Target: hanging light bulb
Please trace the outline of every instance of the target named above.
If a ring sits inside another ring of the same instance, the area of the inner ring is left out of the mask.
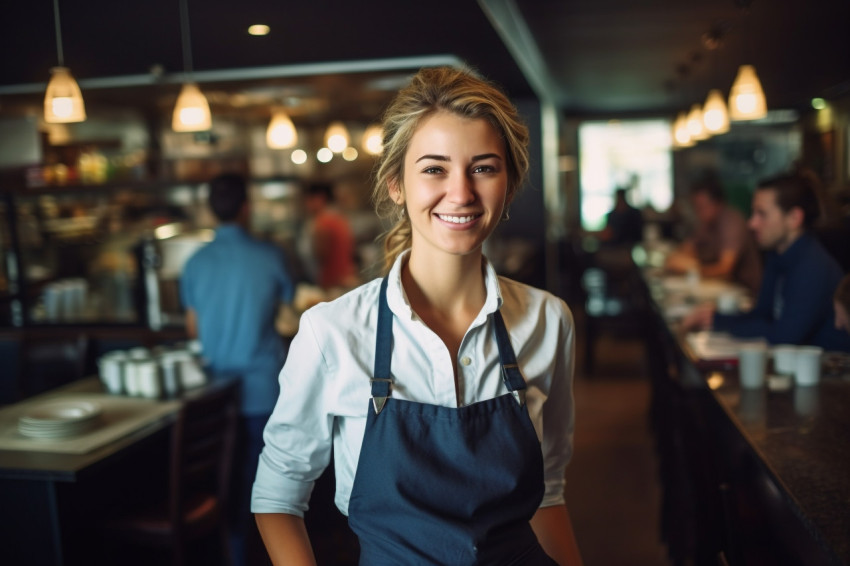
[[[721,93],[718,89],[711,89],[703,106],[703,123],[706,130],[712,135],[717,135],[725,133],[729,131],[729,117],[725,100]]]
[[[85,121],[86,117],[84,103],[80,89],[70,72],[69,68],[64,67],[64,57],[62,43],[60,17],[58,0],[54,0],[54,17],[57,48],[57,57],[59,65],[51,69],[51,78],[46,89],[44,103],[44,118],[46,123],[68,123]]]
[[[703,125],[703,120],[702,109],[698,103],[694,103],[692,106],[690,111],[687,116],[687,128],[692,141],[700,141],[708,138],[708,136]]]
[[[195,83],[186,82],[183,86],[177,100],[173,114],[172,123],[172,129],[177,132],[193,132],[210,130],[212,126],[210,108],[206,98]],[[192,59],[187,0],[180,0],[180,12],[181,34],[185,73],[190,76],[192,72]]]
[[[681,111],[678,115],[674,123],[674,138],[676,146],[682,148],[694,146],[694,142],[691,138],[691,135],[687,125],[688,119],[686,111]]]
[[[348,131],[342,122],[336,121],[329,125],[325,135],[325,143],[326,147],[335,153],[341,153],[349,144],[349,135]]]
[[[278,109],[273,112],[273,117],[269,124],[266,135],[266,139],[268,147],[274,149],[285,149],[293,147],[297,142],[297,132],[292,121],[284,110]]]
[[[51,71],[51,77],[46,90],[44,102],[44,120],[49,123],[65,123],[80,122],[86,120],[86,114],[83,100],[79,86],[70,73],[69,69],[62,67],[53,67]]]
[[[366,152],[372,155],[379,155],[383,149],[383,131],[380,125],[372,124],[365,131],[363,137],[363,147]]]
[[[205,131],[211,129],[211,113],[207,100],[195,83],[185,83],[182,88],[177,100],[173,114],[172,125],[173,130],[177,132],[188,132]]]
[[[729,112],[731,120],[736,121],[753,120],[764,118],[767,114],[767,107],[764,93],[754,67],[750,65],[743,65],[739,68],[737,76],[730,91],[729,102]]]

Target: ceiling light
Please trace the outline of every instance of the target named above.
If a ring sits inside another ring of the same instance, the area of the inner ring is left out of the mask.
[[[71,74],[69,69],[64,66],[64,57],[62,45],[60,17],[58,0],[54,0],[54,17],[57,46],[57,56],[59,65],[51,69],[51,78],[46,89],[44,103],[44,118],[47,123],[68,123],[85,121],[86,117],[84,102],[78,85]]]
[[[343,159],[350,162],[356,160],[359,154],[356,148],[349,146],[344,149],[342,153]]]
[[[269,34],[270,30],[269,26],[262,24],[253,24],[248,29],[248,33],[253,36],[264,36]]]
[[[297,132],[292,121],[284,110],[275,110],[272,118],[267,129],[266,139],[268,147],[275,149],[285,149],[293,147],[297,142]]]
[[[705,130],[703,123],[703,117],[702,110],[699,104],[695,102],[692,106],[690,111],[687,116],[687,127],[691,140],[695,141],[699,141],[709,138],[708,134]]]
[[[324,147],[319,149],[317,153],[317,159],[322,163],[328,163],[333,157],[333,151],[328,148]]]
[[[292,153],[290,157],[291,161],[296,164],[299,165],[306,163],[307,159],[307,154],[304,150],[300,149],[295,149]]]
[[[195,83],[187,82],[183,86],[177,100],[173,114],[172,123],[173,130],[179,132],[193,132],[210,130],[212,126],[210,108],[206,98]],[[184,60],[184,70],[186,74],[191,76],[192,68],[191,44],[187,0],[180,0],[180,16],[182,45]]]
[[[330,124],[325,135],[325,142],[328,149],[335,153],[341,153],[349,144],[349,133],[345,126],[342,122],[337,121]]]
[[[731,120],[735,121],[754,120],[766,117],[767,111],[765,96],[754,67],[750,65],[743,65],[739,68],[738,73],[730,92],[729,101],[729,111]]]
[[[678,115],[673,127],[674,131],[674,140],[675,146],[681,148],[694,146],[687,124],[687,112],[681,111]]]
[[[379,155],[383,149],[383,131],[380,125],[375,124],[368,126],[364,133],[363,138],[363,149],[368,153],[372,155]]]
[[[211,113],[207,100],[196,84],[192,83],[185,83],[182,88],[177,100],[173,114],[172,125],[173,130],[177,132],[193,132],[211,130]]]
[[[703,107],[703,124],[708,133],[712,135],[716,135],[725,133],[729,131],[729,117],[726,104],[724,98],[718,89],[712,89],[709,93]]]

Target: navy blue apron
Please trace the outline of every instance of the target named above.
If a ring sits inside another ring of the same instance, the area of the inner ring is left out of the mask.
[[[386,278],[381,287],[374,377],[365,432],[349,504],[349,524],[360,540],[362,565],[551,565],[556,563],[543,552],[529,524],[541,501],[544,493],[542,452],[525,404],[525,382],[518,368],[500,312],[493,313],[503,377],[510,394],[458,408],[439,406],[391,398],[392,314],[386,302]]]

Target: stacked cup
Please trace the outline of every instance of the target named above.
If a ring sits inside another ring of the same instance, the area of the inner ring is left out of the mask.
[[[818,384],[820,379],[823,349],[816,346],[799,346],[787,344],[782,344],[774,347],[772,351],[774,362],[774,369],[777,374],[792,376],[796,385],[804,387]]]

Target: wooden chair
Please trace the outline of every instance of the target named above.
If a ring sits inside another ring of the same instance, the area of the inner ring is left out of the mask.
[[[221,564],[231,564],[226,514],[238,411],[238,385],[235,381],[222,386],[214,386],[211,391],[186,399],[172,430],[170,445],[169,483],[167,497],[141,509],[135,510],[107,523],[105,529],[112,542],[170,549],[172,565],[179,566],[186,564],[191,543],[205,537],[219,536]]]

